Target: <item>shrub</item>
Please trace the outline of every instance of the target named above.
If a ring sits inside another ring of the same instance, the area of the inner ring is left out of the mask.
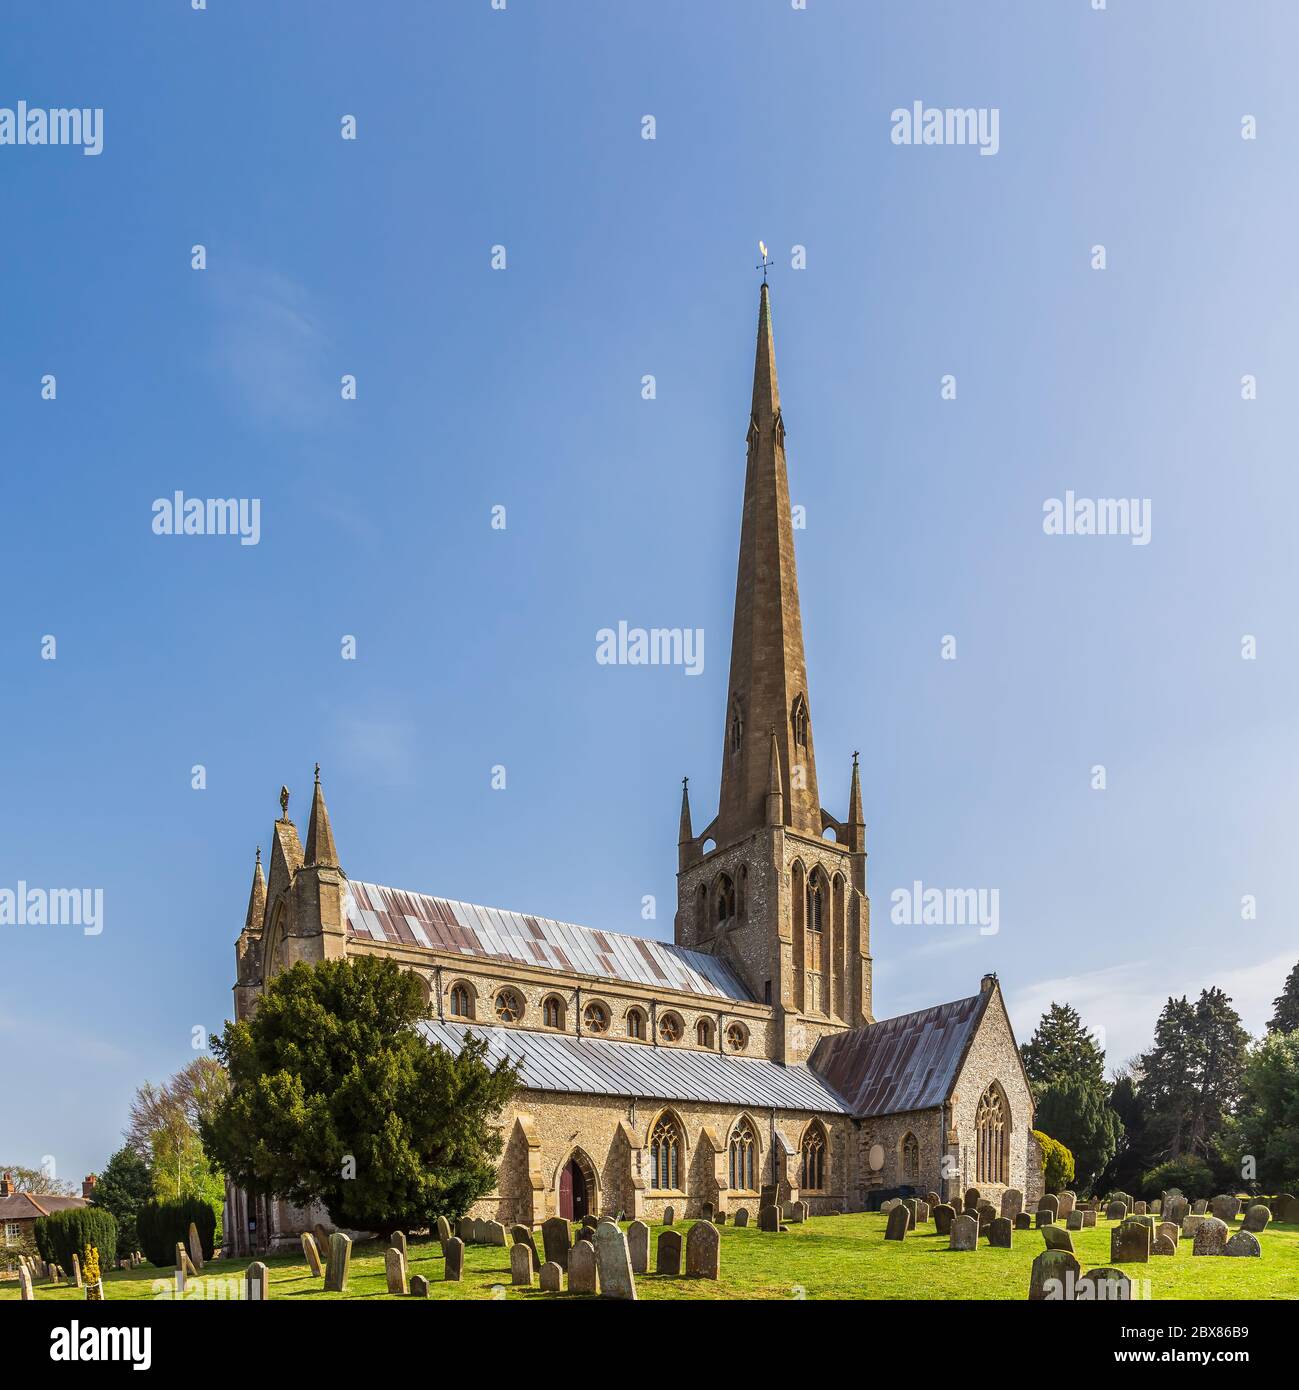
[[[1043,1155],[1043,1177],[1044,1189],[1049,1192],[1057,1192],[1066,1188],[1074,1181],[1075,1167],[1073,1155],[1068,1148],[1042,1131],[1034,1130],[1033,1135],[1041,1147]]]
[[[1214,1176],[1208,1164],[1200,1158],[1189,1155],[1167,1161],[1149,1170],[1140,1178],[1139,1189],[1144,1197],[1152,1200],[1161,1196],[1163,1192],[1171,1188],[1179,1188],[1189,1199],[1209,1198],[1215,1190]]]
[[[156,1268],[169,1268],[175,1265],[175,1245],[179,1241],[188,1245],[189,1225],[194,1223],[198,1231],[204,1260],[210,1260],[213,1254],[216,1222],[216,1214],[209,1203],[197,1196],[166,1202],[150,1201],[139,1208],[136,1217],[141,1251]]]
[[[117,1222],[109,1212],[89,1205],[84,1208],[69,1208],[36,1220],[34,1233],[38,1250],[45,1261],[59,1265],[66,1272],[71,1273],[73,1254],[79,1255],[89,1244],[101,1249],[115,1250],[117,1242]]]

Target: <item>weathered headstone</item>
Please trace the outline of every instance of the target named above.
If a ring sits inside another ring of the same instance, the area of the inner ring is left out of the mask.
[[[1276,1200],[1273,1210],[1274,1217],[1279,1222],[1290,1224],[1299,1220],[1299,1198],[1287,1193],[1282,1193]]]
[[[901,1241],[905,1238],[909,1225],[909,1214],[907,1208],[903,1205],[899,1205],[889,1212],[886,1223],[885,1240],[894,1241]]]
[[[810,1215],[810,1206],[806,1201],[800,1200],[796,1205],[800,1213],[799,1218],[800,1222],[805,1223],[808,1219]],[[927,1217],[927,1212],[919,1212],[917,1220],[925,1220]],[[923,1202],[919,1206],[924,1207]]]
[[[1128,1215],[1128,1208],[1126,1203],[1120,1200],[1111,1200],[1106,1207],[1105,1216],[1106,1220],[1121,1221]]]
[[[462,1217],[458,1223],[457,1230],[457,1238],[467,1245],[475,1241],[475,1223],[470,1217]]]
[[[598,1226],[595,1242],[595,1253],[600,1294],[606,1299],[636,1300],[637,1294],[631,1262],[627,1235],[614,1223],[605,1222]]]
[[[570,1251],[568,1268],[569,1280],[569,1292],[577,1294],[595,1294],[599,1292],[595,1247],[591,1241],[583,1239],[576,1242]]]
[[[1189,1213],[1189,1204],[1185,1198],[1179,1194],[1167,1196],[1164,1200],[1163,1214],[1167,1220],[1176,1224],[1180,1227],[1185,1218]]]
[[[1057,1194],[1057,1220],[1066,1219],[1071,1212],[1075,1209],[1077,1201],[1076,1194],[1072,1191],[1067,1190]]]
[[[1065,1249],[1046,1249],[1034,1259],[1031,1269],[1028,1299],[1032,1301],[1058,1300],[1068,1297],[1079,1274],[1080,1266],[1075,1256]]]
[[[970,1187],[965,1191],[963,1199],[963,1208],[965,1212],[976,1209],[982,1197],[980,1190],[976,1187]]]
[[[989,1228],[988,1236],[990,1247],[1012,1249],[1013,1241],[1013,1222],[1011,1218],[1005,1217],[998,1217],[993,1220]]]
[[[1050,1193],[1042,1195],[1038,1203],[1038,1210],[1039,1214],[1044,1211],[1048,1212],[1052,1220],[1058,1219],[1060,1205],[1058,1197]]]
[[[508,1246],[507,1235],[504,1225],[498,1221],[488,1221],[484,1223],[483,1240],[485,1244],[504,1248]]]
[[[330,1235],[328,1259],[325,1277],[325,1290],[331,1292],[346,1292],[349,1273],[352,1244],[351,1238],[337,1231]]]
[[[1111,1230],[1111,1265],[1135,1262],[1149,1262],[1152,1231],[1146,1222],[1126,1218]]]
[[[1074,1301],[1130,1301],[1132,1285],[1130,1277],[1121,1271],[1111,1267],[1101,1267],[1090,1271],[1075,1280]]]
[[[1241,1229],[1248,1232],[1257,1234],[1263,1232],[1270,1222],[1271,1214],[1268,1208],[1261,1204],[1254,1204],[1249,1207],[1245,1214]]]
[[[941,1236],[950,1236],[951,1226],[956,1214],[951,1204],[940,1203],[932,1208],[933,1219],[936,1233]]]
[[[935,1192],[931,1191],[926,1194],[925,1199],[926,1205],[932,1209],[941,1203],[943,1199]]]
[[[1083,1227],[1085,1213],[1081,1210],[1075,1209],[1070,1211],[1066,1219],[1066,1228],[1070,1231],[1081,1230]]]
[[[391,1246],[385,1252],[385,1271],[388,1294],[406,1296],[408,1288],[406,1257],[399,1247]]]
[[[1206,1220],[1211,1219],[1203,1215],[1187,1214],[1181,1224],[1181,1235],[1183,1239],[1189,1239],[1194,1237],[1199,1228]]]
[[[1039,1228],[1047,1227],[1056,1223],[1052,1210],[1048,1207],[1040,1207],[1035,1214],[1035,1225]]]
[[[259,1260],[249,1266],[245,1273],[245,1299],[249,1301],[269,1301],[269,1271],[267,1265]]]
[[[1232,1222],[1239,1214],[1241,1204],[1239,1198],[1229,1194],[1219,1194],[1211,1199],[1210,1209],[1214,1217],[1225,1222]]]
[[[410,1280],[410,1292],[413,1297],[428,1299],[429,1295],[429,1281],[427,1277],[422,1275],[413,1275]]]
[[[1228,1256],[1247,1256],[1257,1257],[1261,1256],[1261,1245],[1256,1235],[1246,1229],[1241,1229],[1226,1242],[1224,1253]]]
[[[1151,1256],[1172,1256],[1176,1254],[1177,1245],[1175,1240],[1163,1234],[1157,1234],[1151,1246]]]
[[[390,1238],[390,1247],[398,1249],[402,1252],[403,1256],[408,1258],[408,1246],[407,1237],[404,1231],[394,1231]]]
[[[981,1201],[978,1206],[977,1211],[981,1235],[986,1236],[992,1222],[999,1217],[996,1209],[989,1201]]]
[[[650,1227],[645,1222],[637,1220],[630,1224],[627,1234],[628,1250],[633,1274],[643,1274],[648,1273]]]
[[[449,1221],[445,1215],[439,1215],[436,1222],[436,1232],[437,1238],[444,1254],[447,1241],[451,1239],[453,1233]]]
[[[196,1223],[190,1221],[187,1235],[188,1251],[192,1265],[196,1271],[202,1271],[203,1264],[202,1244]]]
[[[779,1214],[779,1209],[773,1205],[761,1207],[759,1211],[759,1229],[765,1232],[775,1233],[781,1230]]]
[[[1084,1229],[1095,1228],[1097,1217],[1097,1213],[1095,1209],[1090,1208],[1084,1212]]]
[[[1148,1214],[1147,1203],[1143,1200],[1138,1200],[1134,1203],[1133,1214],[1137,1216],[1143,1216]]]
[[[741,1207],[736,1211],[734,1219],[734,1225],[738,1228],[747,1228],[751,1214],[747,1208]]]
[[[301,1236],[301,1243],[304,1257],[314,1277],[322,1277],[322,1267],[319,1252],[316,1246],[314,1238],[311,1233],[303,1232]]]
[[[677,1230],[664,1230],[659,1235],[656,1254],[656,1273],[663,1275],[679,1276],[681,1272],[682,1256],[682,1236]]]
[[[1072,1237],[1067,1229],[1057,1223],[1052,1223],[1041,1228],[1045,1246],[1047,1250],[1058,1249],[1074,1252]]]
[[[698,1222],[690,1228],[685,1244],[686,1276],[713,1279],[720,1279],[720,1233],[711,1222]]]
[[[68,1283],[73,1287],[79,1289],[84,1288],[79,1256],[75,1251],[72,1256],[72,1272]]]
[[[1033,1228],[1033,1217],[1027,1212],[1020,1212],[1014,1219],[1014,1227],[1018,1230],[1027,1230]]]
[[[1000,1204],[1000,1215],[1012,1221],[1023,1209],[1023,1191],[1012,1187],[1005,1190],[1002,1194]]]
[[[535,1256],[532,1244],[524,1242],[516,1242],[510,1249],[511,1281],[513,1285],[531,1287],[533,1283]]]
[[[1205,1215],[1208,1211],[1208,1204],[1206,1199],[1197,1199],[1193,1204],[1192,1209],[1192,1213],[1196,1215]]]
[[[955,1214],[958,1215],[963,1214],[964,1208],[964,1200],[962,1195],[958,1193],[949,1199],[949,1205],[951,1205]]]
[[[970,1251],[977,1249],[979,1229],[977,1218],[966,1213],[953,1218],[950,1231],[949,1248],[953,1250]]]
[[[663,1224],[667,1226],[673,1226],[675,1219],[675,1211],[673,1205],[665,1206],[663,1218]]]
[[[1173,1244],[1175,1251],[1180,1235],[1180,1230],[1176,1223],[1169,1221],[1161,1221],[1156,1228],[1156,1239],[1165,1238]]]
[[[25,1264],[20,1267],[19,1273],[20,1295],[20,1301],[35,1301],[35,1294],[31,1272]]]
[[[525,1244],[531,1249],[534,1268],[538,1267],[541,1262],[535,1243],[532,1230],[529,1226],[520,1223],[513,1225],[510,1229],[510,1239],[513,1244]]]
[[[548,1263],[556,1263],[563,1269],[567,1268],[571,1239],[569,1223],[561,1217],[553,1217],[543,1222],[541,1230],[545,1259]]]
[[[453,1237],[447,1243],[444,1262],[444,1280],[451,1281],[458,1281],[462,1279],[464,1264],[464,1242],[458,1237]]]
[[[563,1286],[563,1268],[558,1262],[548,1261],[542,1265],[540,1272],[540,1287],[544,1292],[557,1293],[562,1292]]]
[[[327,1259],[330,1237],[330,1232],[320,1223],[316,1223],[313,1227],[313,1234],[318,1251],[323,1261]]]
[[[1228,1228],[1225,1222],[1213,1217],[1206,1217],[1195,1231],[1192,1253],[1195,1256],[1219,1256],[1224,1255],[1228,1237]]]

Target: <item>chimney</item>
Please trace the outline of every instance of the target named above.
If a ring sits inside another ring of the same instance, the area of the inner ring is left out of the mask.
[[[82,1197],[86,1199],[93,1197],[94,1191],[97,1181],[97,1175],[93,1174],[86,1175],[82,1185]]]
[[[997,976],[995,972],[991,972],[982,976],[980,988],[980,993],[987,993],[992,991],[997,985]]]
[[[0,1179],[0,1197],[7,1197],[15,1194],[15,1185],[11,1173],[5,1172]]]

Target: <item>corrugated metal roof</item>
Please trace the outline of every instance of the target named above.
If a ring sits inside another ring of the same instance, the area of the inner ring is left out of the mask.
[[[982,1012],[987,995],[982,994],[821,1038],[808,1064],[849,1102],[850,1112],[859,1117],[879,1116],[939,1106],[949,1097],[957,1069]]]
[[[492,1026],[427,1021],[418,1026],[429,1040],[457,1052],[468,1032],[486,1039],[491,1063],[507,1057],[519,1066],[527,1089],[672,1101],[704,1101],[752,1107],[851,1113],[841,1098],[806,1065],[783,1066],[765,1059],[727,1056],[684,1048],[664,1047]]]
[[[751,995],[729,965],[712,956],[653,939],[636,937],[398,890],[352,879],[347,904],[347,930],[354,937],[472,956],[501,958],[532,966],[718,998],[752,1001]]]

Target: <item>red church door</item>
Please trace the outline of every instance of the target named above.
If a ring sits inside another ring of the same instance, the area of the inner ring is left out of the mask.
[[[569,1161],[561,1171],[559,1198],[560,1215],[567,1220],[574,1221],[579,1220],[587,1214],[588,1208],[587,1182],[581,1168],[575,1159]]]

